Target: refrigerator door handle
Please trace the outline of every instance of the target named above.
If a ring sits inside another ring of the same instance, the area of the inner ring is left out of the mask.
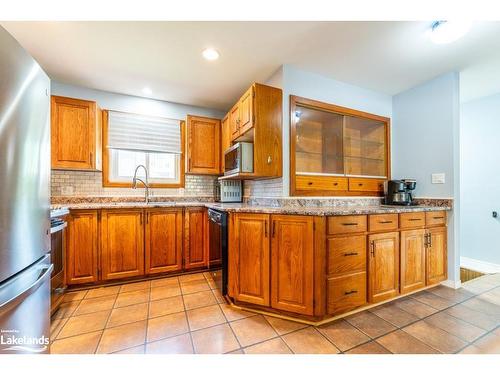
[[[53,269],[53,264],[44,264],[39,266],[37,270],[41,271],[36,280],[31,283],[25,288],[14,296],[9,296],[4,300],[0,300],[0,309],[5,311],[16,305],[30,295],[50,276]]]

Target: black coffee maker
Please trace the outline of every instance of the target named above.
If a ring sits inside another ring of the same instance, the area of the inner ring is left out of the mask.
[[[385,204],[392,205],[402,205],[406,206],[415,205],[412,195],[411,191],[415,190],[416,184],[416,180],[412,179],[403,179],[401,180],[391,180],[387,182],[385,189]]]

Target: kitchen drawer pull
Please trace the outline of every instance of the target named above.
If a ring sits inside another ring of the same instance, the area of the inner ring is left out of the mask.
[[[389,224],[394,222],[392,221],[387,220],[385,221],[379,221],[380,224]]]
[[[423,219],[419,218],[410,218],[409,221],[420,221]]]
[[[313,185],[313,182],[308,182],[308,185]]]
[[[338,186],[338,182],[334,182],[333,184],[334,186]]]
[[[376,242],[372,241],[370,242],[371,252],[372,257],[375,257],[375,243]]]
[[[342,223],[343,226],[356,226],[359,224],[357,223]]]
[[[268,224],[266,220],[265,222],[265,238],[269,237],[268,236]]]
[[[445,217],[441,216],[434,216],[433,219],[442,219]]]
[[[347,256],[354,256],[358,255],[358,252],[347,252],[349,253],[345,253],[342,255]]]
[[[358,183],[358,186],[363,186],[363,183]]]
[[[345,290],[344,295],[348,295],[358,293],[358,291],[356,290],[349,290],[351,291],[346,291]]]

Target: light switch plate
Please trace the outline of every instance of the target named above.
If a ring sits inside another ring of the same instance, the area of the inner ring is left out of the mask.
[[[444,184],[445,182],[445,173],[433,173],[432,176],[432,184]]]

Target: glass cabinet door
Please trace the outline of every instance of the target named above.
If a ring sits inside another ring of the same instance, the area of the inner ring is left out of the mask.
[[[345,116],[344,137],[344,148],[345,172],[347,176],[372,177],[378,177],[383,178],[387,177],[387,164],[386,125],[384,122],[370,119],[350,116]]]
[[[343,116],[335,113],[320,110],[297,105],[294,115],[295,127],[295,156],[296,174],[302,175],[313,174],[340,175],[344,175],[343,138]]]

